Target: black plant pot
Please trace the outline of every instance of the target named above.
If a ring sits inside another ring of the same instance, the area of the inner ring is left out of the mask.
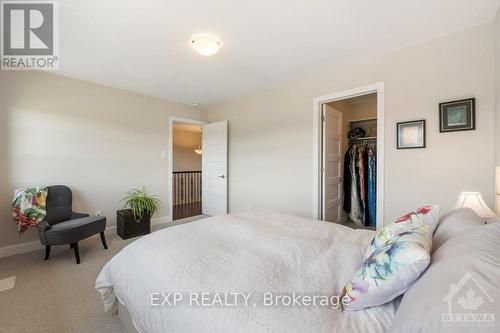
[[[149,214],[145,215],[141,220],[137,221],[136,222],[131,209],[117,211],[117,233],[122,239],[126,239],[135,237],[147,234],[149,234],[151,229],[151,218]]]

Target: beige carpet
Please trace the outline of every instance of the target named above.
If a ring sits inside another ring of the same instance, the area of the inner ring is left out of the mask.
[[[81,261],[81,265],[76,265],[73,251],[67,246],[61,246],[53,247],[50,259],[43,261],[44,250],[0,259],[0,279],[16,275],[16,281],[13,289],[0,292],[0,332],[16,333],[21,332],[124,332],[123,327],[117,316],[113,316],[104,313],[100,297],[94,289],[95,280],[103,265],[126,245],[134,241],[134,239],[124,241],[112,230],[106,234],[109,249],[104,251],[98,235],[90,238],[79,243]],[[179,224],[193,221],[201,218],[190,218],[171,223],[169,227]]]

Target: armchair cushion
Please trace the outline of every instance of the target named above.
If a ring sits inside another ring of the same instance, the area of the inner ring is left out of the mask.
[[[81,213],[72,212],[71,217],[72,220],[75,219],[86,217],[89,217],[89,214]]]
[[[44,221],[41,222],[36,226],[39,232],[44,232],[50,229],[51,229],[50,223],[49,225],[48,222]]]
[[[71,220],[72,208],[72,192],[67,186],[61,185],[48,186],[48,195],[46,201],[46,208],[47,214],[45,220],[48,224],[53,225],[63,221]]]
[[[106,217],[99,216],[95,217],[84,217],[66,221],[55,224],[48,230],[44,232],[44,239],[40,237],[44,245],[61,245],[74,243],[89,237],[93,235],[104,231],[106,226]]]

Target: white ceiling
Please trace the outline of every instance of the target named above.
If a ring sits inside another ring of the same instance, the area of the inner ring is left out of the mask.
[[[251,93],[318,70],[324,65],[331,67],[356,58],[364,58],[446,35],[493,20],[500,0],[376,0],[247,0],[65,0],[60,2],[60,74],[188,104],[195,102],[209,104]],[[219,53],[211,57],[201,57],[190,48],[190,38],[197,33],[210,33],[222,39],[225,45]]]

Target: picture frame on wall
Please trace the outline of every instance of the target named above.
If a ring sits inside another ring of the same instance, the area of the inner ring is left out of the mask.
[[[475,118],[475,98],[469,98],[471,99],[466,99],[442,103],[439,104],[439,113],[440,133],[471,130],[475,130],[476,123]]]
[[[397,122],[397,149],[411,149],[426,148],[426,120],[414,120],[416,121]]]

